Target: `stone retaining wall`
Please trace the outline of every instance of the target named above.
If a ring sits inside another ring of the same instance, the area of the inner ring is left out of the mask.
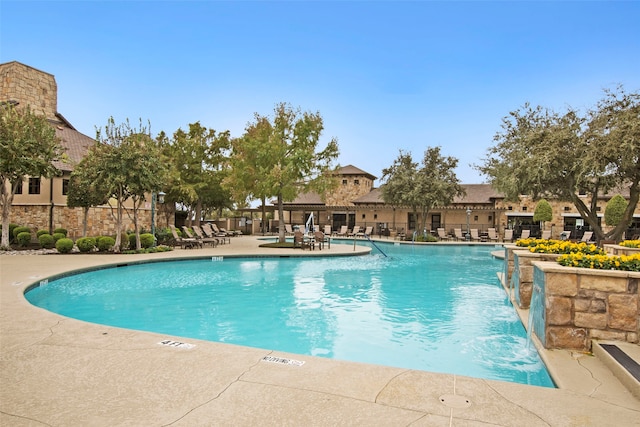
[[[561,255],[555,254],[533,253],[524,248],[520,248],[521,250],[512,251],[513,257],[514,271],[518,271],[514,276],[513,284],[515,292],[514,295],[516,302],[520,308],[525,309],[529,308],[532,294],[534,272],[533,263],[539,261],[554,261]]]
[[[572,349],[590,351],[592,339],[615,340],[638,344],[640,333],[640,302],[639,291],[640,273],[620,271],[565,267],[553,262],[534,262],[534,293],[532,297],[530,317],[533,323],[529,326],[538,337],[546,349]],[[538,304],[536,298],[541,298]]]

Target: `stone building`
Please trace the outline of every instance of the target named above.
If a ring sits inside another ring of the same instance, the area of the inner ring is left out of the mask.
[[[44,115],[54,129],[66,156],[64,160],[53,163],[61,171],[60,175],[50,179],[39,177],[27,177],[14,197],[11,211],[10,222],[29,227],[34,231],[42,229],[52,231],[57,228],[67,228],[70,237],[75,238],[80,237],[83,229],[83,217],[82,208],[71,209],[66,206],[66,199],[70,174],[92,146],[96,144],[96,140],[78,132],[68,120],[57,111],[57,84],[54,76],[16,61],[0,64],[0,103],[9,103],[21,108],[28,105],[34,113]],[[90,209],[87,227],[87,234],[92,236],[116,234],[116,223],[109,206],[101,206]],[[150,203],[140,215],[142,227],[150,228]],[[124,223],[126,229],[133,229],[131,222]]]
[[[384,203],[380,189],[373,187],[376,177],[352,165],[348,165],[337,170],[339,185],[336,191],[323,197],[314,193],[304,193],[293,201],[285,204],[285,223],[303,225],[312,212],[320,229],[329,224],[334,232],[344,225],[351,229],[357,225],[363,230],[371,226],[373,235],[384,235],[422,233],[426,232],[436,235],[438,228],[443,228],[452,237],[456,228],[461,229],[464,235],[470,229],[478,229],[480,234],[486,233],[489,228],[495,228],[501,236],[505,229],[512,229],[516,238],[521,235],[522,230],[530,230],[531,235],[537,237],[541,235],[541,228],[551,231],[553,238],[559,238],[562,231],[570,231],[570,239],[580,239],[588,227],[572,203],[552,199],[548,200],[552,207],[553,219],[543,224],[533,221],[534,212],[538,201],[523,195],[517,202],[508,201],[489,184],[462,184],[466,194],[457,198],[448,206],[431,210],[427,215],[425,228],[420,230],[421,219],[408,208],[391,206]],[[640,208],[638,208],[627,234],[627,239],[640,234]],[[615,193],[601,196],[597,202],[598,217],[603,221],[606,204]],[[622,195],[628,199],[628,191],[622,190]],[[585,202],[588,206],[590,201],[585,195]]]

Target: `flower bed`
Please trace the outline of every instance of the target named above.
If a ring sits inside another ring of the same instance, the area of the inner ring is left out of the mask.
[[[588,254],[604,254],[603,250],[594,244],[589,244],[582,242],[577,243],[568,241],[557,240],[531,239],[521,239],[516,242],[516,245],[522,247],[528,247],[531,252],[536,253],[561,254],[579,253]]]
[[[616,255],[592,255],[581,253],[562,254],[556,261],[562,266],[607,270],[635,271],[640,272],[640,254],[626,255],[614,256]]]
[[[640,248],[640,240],[626,240],[619,243],[620,246],[632,248]]]

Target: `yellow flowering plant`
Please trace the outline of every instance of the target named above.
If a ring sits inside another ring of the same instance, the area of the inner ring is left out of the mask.
[[[620,242],[620,244],[618,245],[631,248],[640,248],[640,240],[627,240]]]
[[[640,271],[640,254],[615,256],[598,254],[598,255],[579,253],[568,253],[560,256],[557,261],[560,265],[572,267],[611,270],[634,271]]]
[[[547,240],[543,239],[521,239],[516,242],[516,246],[528,247],[531,252],[536,253],[563,254],[575,253],[592,254],[604,254],[603,250],[595,245],[582,242],[577,243],[564,240],[557,240],[551,239]]]

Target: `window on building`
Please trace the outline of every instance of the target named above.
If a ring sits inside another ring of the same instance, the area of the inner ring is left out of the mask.
[[[31,194],[40,194],[40,177],[36,177],[38,178],[29,178],[29,182],[28,193]]]
[[[66,195],[68,194],[69,186],[69,179],[63,179],[62,184],[62,195]]]
[[[493,218],[492,217],[490,214],[488,217],[488,221],[491,222]]]
[[[522,211],[527,211],[527,206],[523,206],[522,209]]]
[[[362,217],[363,220],[366,219],[366,213],[365,215],[363,212]]]
[[[20,181],[17,186],[17,188],[15,194],[22,194],[23,192],[23,181]]]
[[[347,180],[345,179],[342,180],[342,185],[347,185]]]
[[[569,206],[565,206],[564,209],[564,211],[570,211],[570,207]]]
[[[359,179],[354,179],[354,185],[359,185]]]
[[[511,211],[513,210],[513,207],[512,206],[508,206],[508,210]]]

